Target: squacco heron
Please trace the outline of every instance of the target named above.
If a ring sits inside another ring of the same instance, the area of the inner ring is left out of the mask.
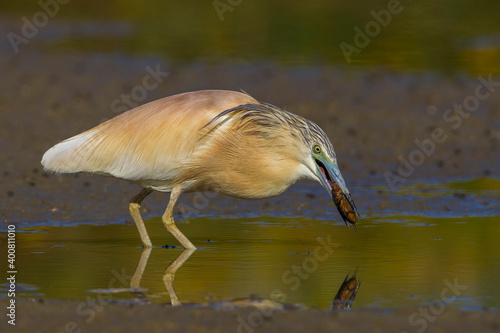
[[[182,192],[211,191],[239,198],[256,199],[277,196],[292,186],[297,180],[305,178],[316,180],[328,191],[347,225],[355,223],[359,215],[338,166],[334,148],[324,131],[313,122],[269,104],[259,102],[245,93],[219,90],[207,90],[179,94],[154,101],[125,112],[93,128],[59,143],[48,150],[43,156],[41,163],[47,171],[62,173],[85,172],[112,176],[135,182],[143,187],[142,191],[130,200],[129,209],[140,235],[144,247],[153,247],[140,213],[140,204],[153,190],[170,193],[170,199],[162,219],[167,230],[187,249],[197,249],[176,226],[173,217],[174,206]]]

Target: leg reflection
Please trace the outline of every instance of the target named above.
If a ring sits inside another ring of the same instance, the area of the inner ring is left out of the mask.
[[[176,271],[184,264],[195,251],[195,249],[185,249],[175,260],[168,265],[163,275],[163,280],[166,288],[170,296],[171,300],[171,304],[174,306],[181,305],[181,303],[177,296],[174,288],[173,283],[175,276]]]
[[[147,297],[141,290],[140,285],[142,278],[144,272],[151,253],[152,249],[151,247],[145,247],[142,252],[141,256],[130,282],[130,286],[132,290],[132,294],[141,300],[147,301]]]
[[[131,288],[135,288],[139,289],[141,280],[151,253],[152,249],[151,247],[145,247],[142,252],[141,256],[131,280],[130,285]]]
[[[175,260],[168,265],[163,275],[163,280],[167,290],[171,299],[171,303],[173,306],[182,305],[176,294],[173,283],[176,271],[182,266],[195,251],[195,249],[185,249]],[[140,284],[152,250],[152,248],[145,247],[142,252],[141,256],[131,280],[130,287],[135,291],[131,292],[140,299],[146,300],[146,296],[141,290]]]

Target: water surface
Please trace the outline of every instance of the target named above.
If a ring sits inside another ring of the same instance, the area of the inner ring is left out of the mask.
[[[500,289],[497,282],[500,278],[500,254],[497,237],[500,232],[500,217],[498,213],[500,188],[495,180],[476,179],[442,184],[428,184],[404,189],[392,196],[406,201],[419,200],[423,197],[427,200],[450,206],[450,210],[429,209],[425,211],[393,214],[398,209],[390,204],[386,210],[363,212],[364,217],[355,229],[350,229],[337,219],[333,220],[283,216],[228,217],[187,217],[178,219],[178,227],[199,247],[176,273],[174,283],[178,298],[185,303],[200,303],[224,301],[247,297],[274,298],[279,290],[281,299],[288,303],[327,308],[347,274],[356,272],[361,284],[354,307],[396,308],[406,304],[424,304],[441,300],[441,293],[451,283],[462,287],[451,305],[466,309],[500,306]],[[140,294],[128,288],[142,253],[136,227],[130,223],[105,224],[92,222],[68,226],[23,227],[17,234],[17,248],[18,280],[21,297],[42,297],[82,300],[106,298],[135,299],[157,302],[171,302],[162,278],[166,267],[183,252],[181,248],[160,248],[177,244],[164,228],[159,216],[145,220],[154,245],[159,247],[152,250],[140,283]],[[453,206],[457,196],[466,196],[460,201],[468,212],[464,214]],[[359,192],[378,192],[369,188],[358,188]],[[1,256],[6,251],[2,245]],[[2,232],[2,244],[6,235]]]

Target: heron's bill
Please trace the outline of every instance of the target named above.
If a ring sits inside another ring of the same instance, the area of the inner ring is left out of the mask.
[[[336,206],[339,212],[347,226],[354,225],[360,216],[347,188],[337,165],[332,163],[323,163],[322,161],[316,160],[316,162],[319,172],[320,181],[323,187],[328,191],[329,191]]]

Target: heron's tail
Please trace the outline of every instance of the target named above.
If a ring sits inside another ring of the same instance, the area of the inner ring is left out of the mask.
[[[89,168],[87,161],[88,154],[94,145],[89,144],[92,140],[95,134],[95,131],[90,130],[67,139],[57,144],[46,151],[42,158],[41,163],[46,171],[61,173],[92,172]]]

